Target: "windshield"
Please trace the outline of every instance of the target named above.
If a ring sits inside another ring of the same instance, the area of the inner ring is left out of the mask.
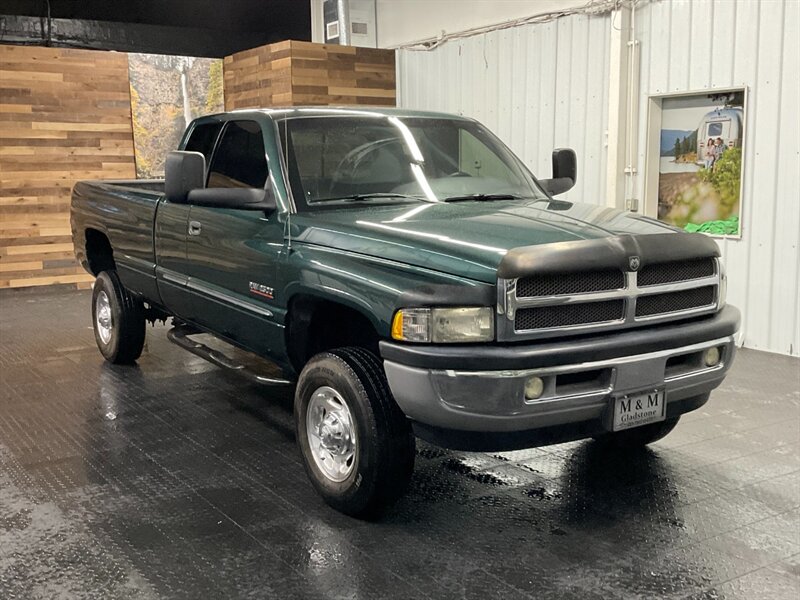
[[[476,122],[458,119],[436,118],[411,118],[388,116],[336,116],[287,118],[278,125],[292,189],[298,208],[317,208],[340,205],[350,202],[432,202],[469,199],[546,198],[527,170],[496,137]]]

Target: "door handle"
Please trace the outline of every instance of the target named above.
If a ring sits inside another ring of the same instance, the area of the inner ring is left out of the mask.
[[[200,222],[194,221],[190,221],[188,228],[188,234],[194,236],[200,235],[202,226]]]

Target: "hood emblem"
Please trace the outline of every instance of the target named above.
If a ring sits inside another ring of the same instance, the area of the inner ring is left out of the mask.
[[[639,256],[630,256],[628,262],[630,271],[636,271],[639,269],[640,265],[640,260]]]

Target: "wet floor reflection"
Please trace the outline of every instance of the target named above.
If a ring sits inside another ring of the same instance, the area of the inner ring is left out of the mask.
[[[85,320],[88,298],[78,294],[38,299],[0,325],[0,598],[72,596],[107,598],[247,598],[673,598],[696,597],[751,598],[754,588],[771,598],[795,597],[800,539],[799,404],[786,389],[780,392],[791,410],[776,416],[771,397],[760,410],[756,376],[764,372],[769,390],[793,364],[743,351],[737,367],[750,370],[739,378],[736,371],[703,411],[649,450],[617,451],[588,441],[516,452],[469,454],[418,444],[417,465],[409,494],[377,522],[356,521],[328,509],[311,489],[294,444],[291,392],[264,391],[207,365],[165,341],[163,328],[154,329],[138,367],[114,367],[101,362]]]

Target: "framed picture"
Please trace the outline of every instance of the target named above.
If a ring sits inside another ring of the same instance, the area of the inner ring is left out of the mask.
[[[745,149],[745,132],[746,88],[736,88],[650,97],[648,123],[648,141],[645,200],[645,211],[647,215],[689,231],[729,237],[741,237],[740,217],[741,213],[743,153]]]
[[[138,178],[158,178],[163,176],[166,153],[176,149],[184,131],[191,120],[202,115],[223,111],[223,61],[219,59],[133,53],[128,53],[131,108],[133,125],[135,164]]]

